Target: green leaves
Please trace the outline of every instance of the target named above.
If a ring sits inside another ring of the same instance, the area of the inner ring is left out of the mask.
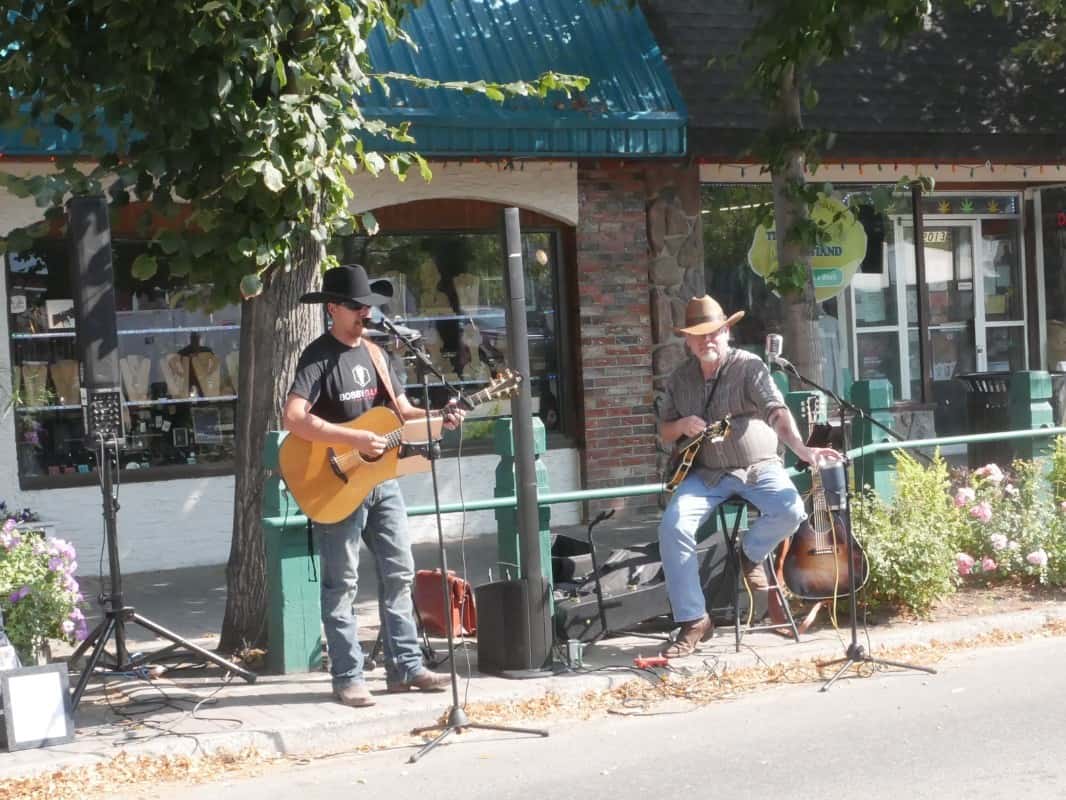
[[[285,187],[285,182],[282,173],[271,163],[265,162],[262,170],[263,178],[263,182],[267,189],[276,193],[281,192]]]
[[[147,253],[142,253],[135,258],[131,266],[131,271],[132,277],[138,280],[143,281],[150,279],[155,275],[158,269],[158,263],[155,257]]]
[[[239,285],[239,289],[242,299],[247,300],[251,299],[261,294],[264,288],[263,282],[259,275],[253,274],[249,274],[242,277]]]
[[[71,165],[46,176],[0,177],[1,184],[15,195],[33,199],[42,208],[60,208],[72,192],[106,191],[113,206],[147,204],[169,217],[175,202],[190,207],[186,226],[163,232],[152,228],[152,215],[132,212],[144,221],[142,234],[154,245],[135,265],[137,278],[147,278],[163,267],[253,298],[262,288],[248,276],[269,280],[270,270],[283,269],[298,253],[317,260],[321,251],[307,242],[324,242],[352,226],[350,176],[359,169],[404,180],[415,166],[424,180],[433,177],[427,161],[405,149],[415,143],[407,126],[365,119],[359,104],[374,74],[366,39],[376,26],[399,40],[407,39],[393,14],[414,0],[276,0],[270,3],[238,3],[231,0],[182,0],[154,6],[149,14],[139,0],[66,0],[62,4],[35,3],[32,14],[11,13],[0,33],[0,71],[6,84],[0,111],[31,105],[37,126],[57,121],[80,130],[86,142],[84,156],[100,165],[87,177]],[[536,80],[500,85],[482,81],[441,83],[399,74],[377,78],[477,92],[497,102],[512,94],[542,97],[553,91],[570,92],[588,85],[584,78],[547,73]],[[4,247],[23,248],[30,233],[9,234]],[[367,231],[378,229],[372,214],[360,220]],[[97,128],[105,125],[117,135],[104,139]],[[364,149],[360,138],[373,134],[374,146]]]

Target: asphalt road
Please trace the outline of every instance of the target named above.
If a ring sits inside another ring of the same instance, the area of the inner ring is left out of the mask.
[[[1066,798],[1066,668],[1066,637],[958,653],[937,664],[937,676],[910,671],[843,680],[824,694],[811,685],[772,689],[692,711],[634,718],[614,716],[591,721],[551,725],[548,739],[484,732],[454,734],[415,765],[405,763],[412,750],[396,750],[315,760],[306,764],[270,768],[258,777],[190,787],[161,786],[135,794],[160,800],[223,796],[228,800],[260,800],[264,797],[334,798],[345,797],[498,800],[515,797],[569,800],[604,798],[619,800],[797,797],[820,798]]]

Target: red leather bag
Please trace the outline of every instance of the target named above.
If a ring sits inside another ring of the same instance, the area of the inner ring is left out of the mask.
[[[432,570],[420,570],[416,572],[413,590],[413,599],[424,630],[429,635],[446,636],[447,617],[445,617],[444,600],[442,594],[441,569]],[[477,618],[473,591],[470,584],[449,569],[448,576],[448,595],[452,624],[453,635],[457,636],[461,635],[468,636],[476,634]]]

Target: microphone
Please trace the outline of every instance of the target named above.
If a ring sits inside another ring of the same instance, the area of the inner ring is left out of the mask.
[[[417,341],[423,337],[420,331],[389,321],[382,314],[382,318],[377,320],[369,318],[364,321],[364,327],[373,331],[388,335],[399,336],[412,342]]]
[[[781,356],[783,348],[783,337],[779,334],[767,334],[764,347],[766,354],[766,359],[769,363],[791,372],[796,372],[796,368],[786,359]]]

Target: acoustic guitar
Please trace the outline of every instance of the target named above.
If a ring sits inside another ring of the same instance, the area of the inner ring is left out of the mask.
[[[699,434],[680,441],[676,444],[667,466],[666,473],[669,477],[666,483],[665,491],[668,495],[672,494],[688,474],[701,446],[706,442],[715,443],[721,442],[729,433],[731,424],[729,414],[725,418],[711,423]]]
[[[306,516],[318,523],[336,523],[348,517],[378,484],[398,476],[426,471],[430,468],[429,451],[440,440],[443,417],[438,413],[431,414],[432,442],[426,440],[427,426],[425,418],[404,421],[389,408],[378,405],[343,426],[373,432],[387,439],[386,450],[376,458],[368,458],[355,449],[326,442],[309,441],[290,433],[284,439],[278,453],[279,469],[287,487]],[[463,399],[463,403],[469,410],[488,401],[513,396],[522,380],[522,376],[507,370],[483,389]]]
[[[784,558],[783,573],[786,584],[794,595],[805,600],[826,600],[849,594],[848,561],[848,542],[851,542],[856,591],[868,581],[868,566],[865,554],[848,529],[842,515],[828,508],[819,470],[816,465],[811,465],[811,515],[793,535]],[[815,408],[807,408],[809,419],[815,420],[818,396],[811,396]]]

